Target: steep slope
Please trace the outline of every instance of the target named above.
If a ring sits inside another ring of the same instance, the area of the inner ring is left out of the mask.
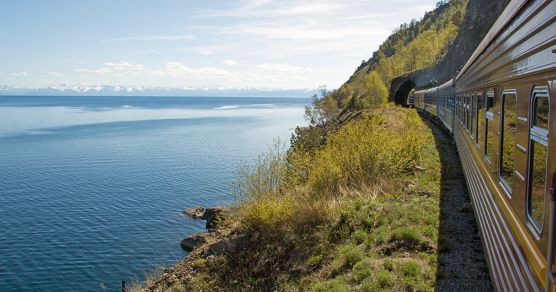
[[[336,115],[339,109],[345,109],[358,110],[375,106],[386,101],[390,84],[392,79],[407,72],[418,70],[435,64],[440,57],[445,54],[449,45],[456,37],[466,12],[467,0],[453,0],[449,2],[444,1],[438,2],[437,7],[434,11],[427,12],[421,20],[414,20],[407,24],[402,24],[379,48],[368,61],[362,63],[345,84],[325,97],[324,110],[328,115]]]
[[[448,46],[446,54],[434,65],[421,70],[415,71],[400,75],[392,80],[389,91],[389,100],[403,105],[410,90],[414,88],[424,88],[443,83],[454,77],[457,73],[465,64],[481,41],[509,2],[509,0],[492,1],[470,0],[467,7],[467,11],[458,35],[454,41]]]
[[[443,83],[453,77],[457,72],[462,67],[510,0],[493,1],[479,0],[453,0],[438,2],[437,7],[434,11],[427,12],[421,20],[414,20],[407,24],[402,24],[378,49],[369,60],[363,62],[349,79],[340,88],[322,96],[321,100],[315,103],[315,107],[322,113],[324,121],[331,120],[343,111],[356,111],[377,106],[387,101],[394,101],[400,104],[404,103],[407,96],[413,88],[421,88]]]

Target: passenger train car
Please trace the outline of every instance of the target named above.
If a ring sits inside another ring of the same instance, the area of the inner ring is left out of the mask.
[[[466,64],[453,80],[434,88],[418,91],[413,94],[413,104],[419,111],[438,120],[453,134],[461,160],[494,287],[500,291],[556,291],[555,274],[556,255],[555,251],[556,149],[556,20],[556,1],[548,0],[527,1],[523,0],[513,0],[495,23]]]

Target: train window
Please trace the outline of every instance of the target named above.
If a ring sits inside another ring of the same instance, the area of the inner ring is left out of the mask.
[[[458,99],[458,118],[460,122],[461,125],[462,123],[462,98],[461,95]]]
[[[544,209],[546,189],[547,159],[548,131],[549,103],[549,99],[546,87],[539,90],[535,90],[533,95],[532,116],[532,120],[530,132],[529,171],[528,202],[527,200],[528,210],[528,216],[539,233],[542,228],[542,224],[544,217]]]
[[[470,99],[470,109],[469,113],[470,117],[469,122],[470,135],[473,140],[474,134],[474,119],[476,108],[476,100],[475,102],[476,97],[474,94]]]
[[[502,182],[509,194],[511,194],[515,176],[515,159],[516,137],[517,113],[517,97],[515,91],[505,91],[502,97],[501,106],[502,110],[501,115],[501,129],[500,142],[501,148],[499,169]]]
[[[456,97],[455,112],[456,117],[459,122],[459,97]]]
[[[458,99],[458,117],[461,125],[462,123],[462,98],[461,95]]]
[[[457,120],[459,121],[459,97],[456,97],[455,106],[455,115]]]
[[[468,132],[469,127],[468,118],[468,112],[469,96],[465,96],[464,99],[464,113],[465,127]]]
[[[548,129],[549,106],[549,101],[548,96],[544,96],[538,95],[536,98],[535,102],[535,106],[536,112],[534,118],[534,126],[544,129]]]
[[[485,151],[485,158],[488,163],[492,165],[492,159],[496,154],[496,149],[494,146],[495,139],[495,135],[493,127],[494,117],[493,109],[494,105],[494,92],[489,92],[487,95],[486,102],[485,127],[485,133],[486,131],[485,140],[485,145],[484,143]]]
[[[477,146],[481,147],[480,146],[480,142],[482,137],[482,133],[484,128],[485,112],[484,114],[482,95],[478,93],[477,97],[476,106],[476,115],[475,113],[476,119],[475,125],[476,127],[476,138]]]

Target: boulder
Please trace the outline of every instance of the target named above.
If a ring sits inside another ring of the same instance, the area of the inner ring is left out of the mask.
[[[193,208],[188,208],[183,211],[184,214],[194,219],[201,219],[206,220],[202,217],[204,217],[206,212],[205,208],[201,207],[197,207]]]
[[[208,208],[198,207],[193,208],[184,209],[183,213],[189,217],[195,219],[206,220],[206,229],[212,230],[216,229],[218,224],[222,218],[223,208],[218,207]]]
[[[202,233],[197,233],[199,234],[194,234],[182,240],[180,243],[181,248],[189,252],[193,251],[196,247],[206,242],[206,234]]]
[[[212,230],[216,229],[218,224],[222,219],[222,209],[220,208],[207,208],[204,213],[201,219],[206,221],[206,228],[210,230]]]
[[[208,249],[209,253],[217,256],[232,253],[239,249],[242,249],[246,242],[246,235],[233,235],[232,237],[226,238],[221,239],[211,244]]]

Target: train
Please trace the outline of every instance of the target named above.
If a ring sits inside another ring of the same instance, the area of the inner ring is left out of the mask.
[[[438,86],[415,91],[408,97],[408,103],[424,115],[439,121],[453,136],[461,162],[493,285],[497,291],[556,291],[556,232],[556,72],[556,1],[548,0],[527,1],[523,0],[512,0],[505,9],[457,75],[447,82]]]

